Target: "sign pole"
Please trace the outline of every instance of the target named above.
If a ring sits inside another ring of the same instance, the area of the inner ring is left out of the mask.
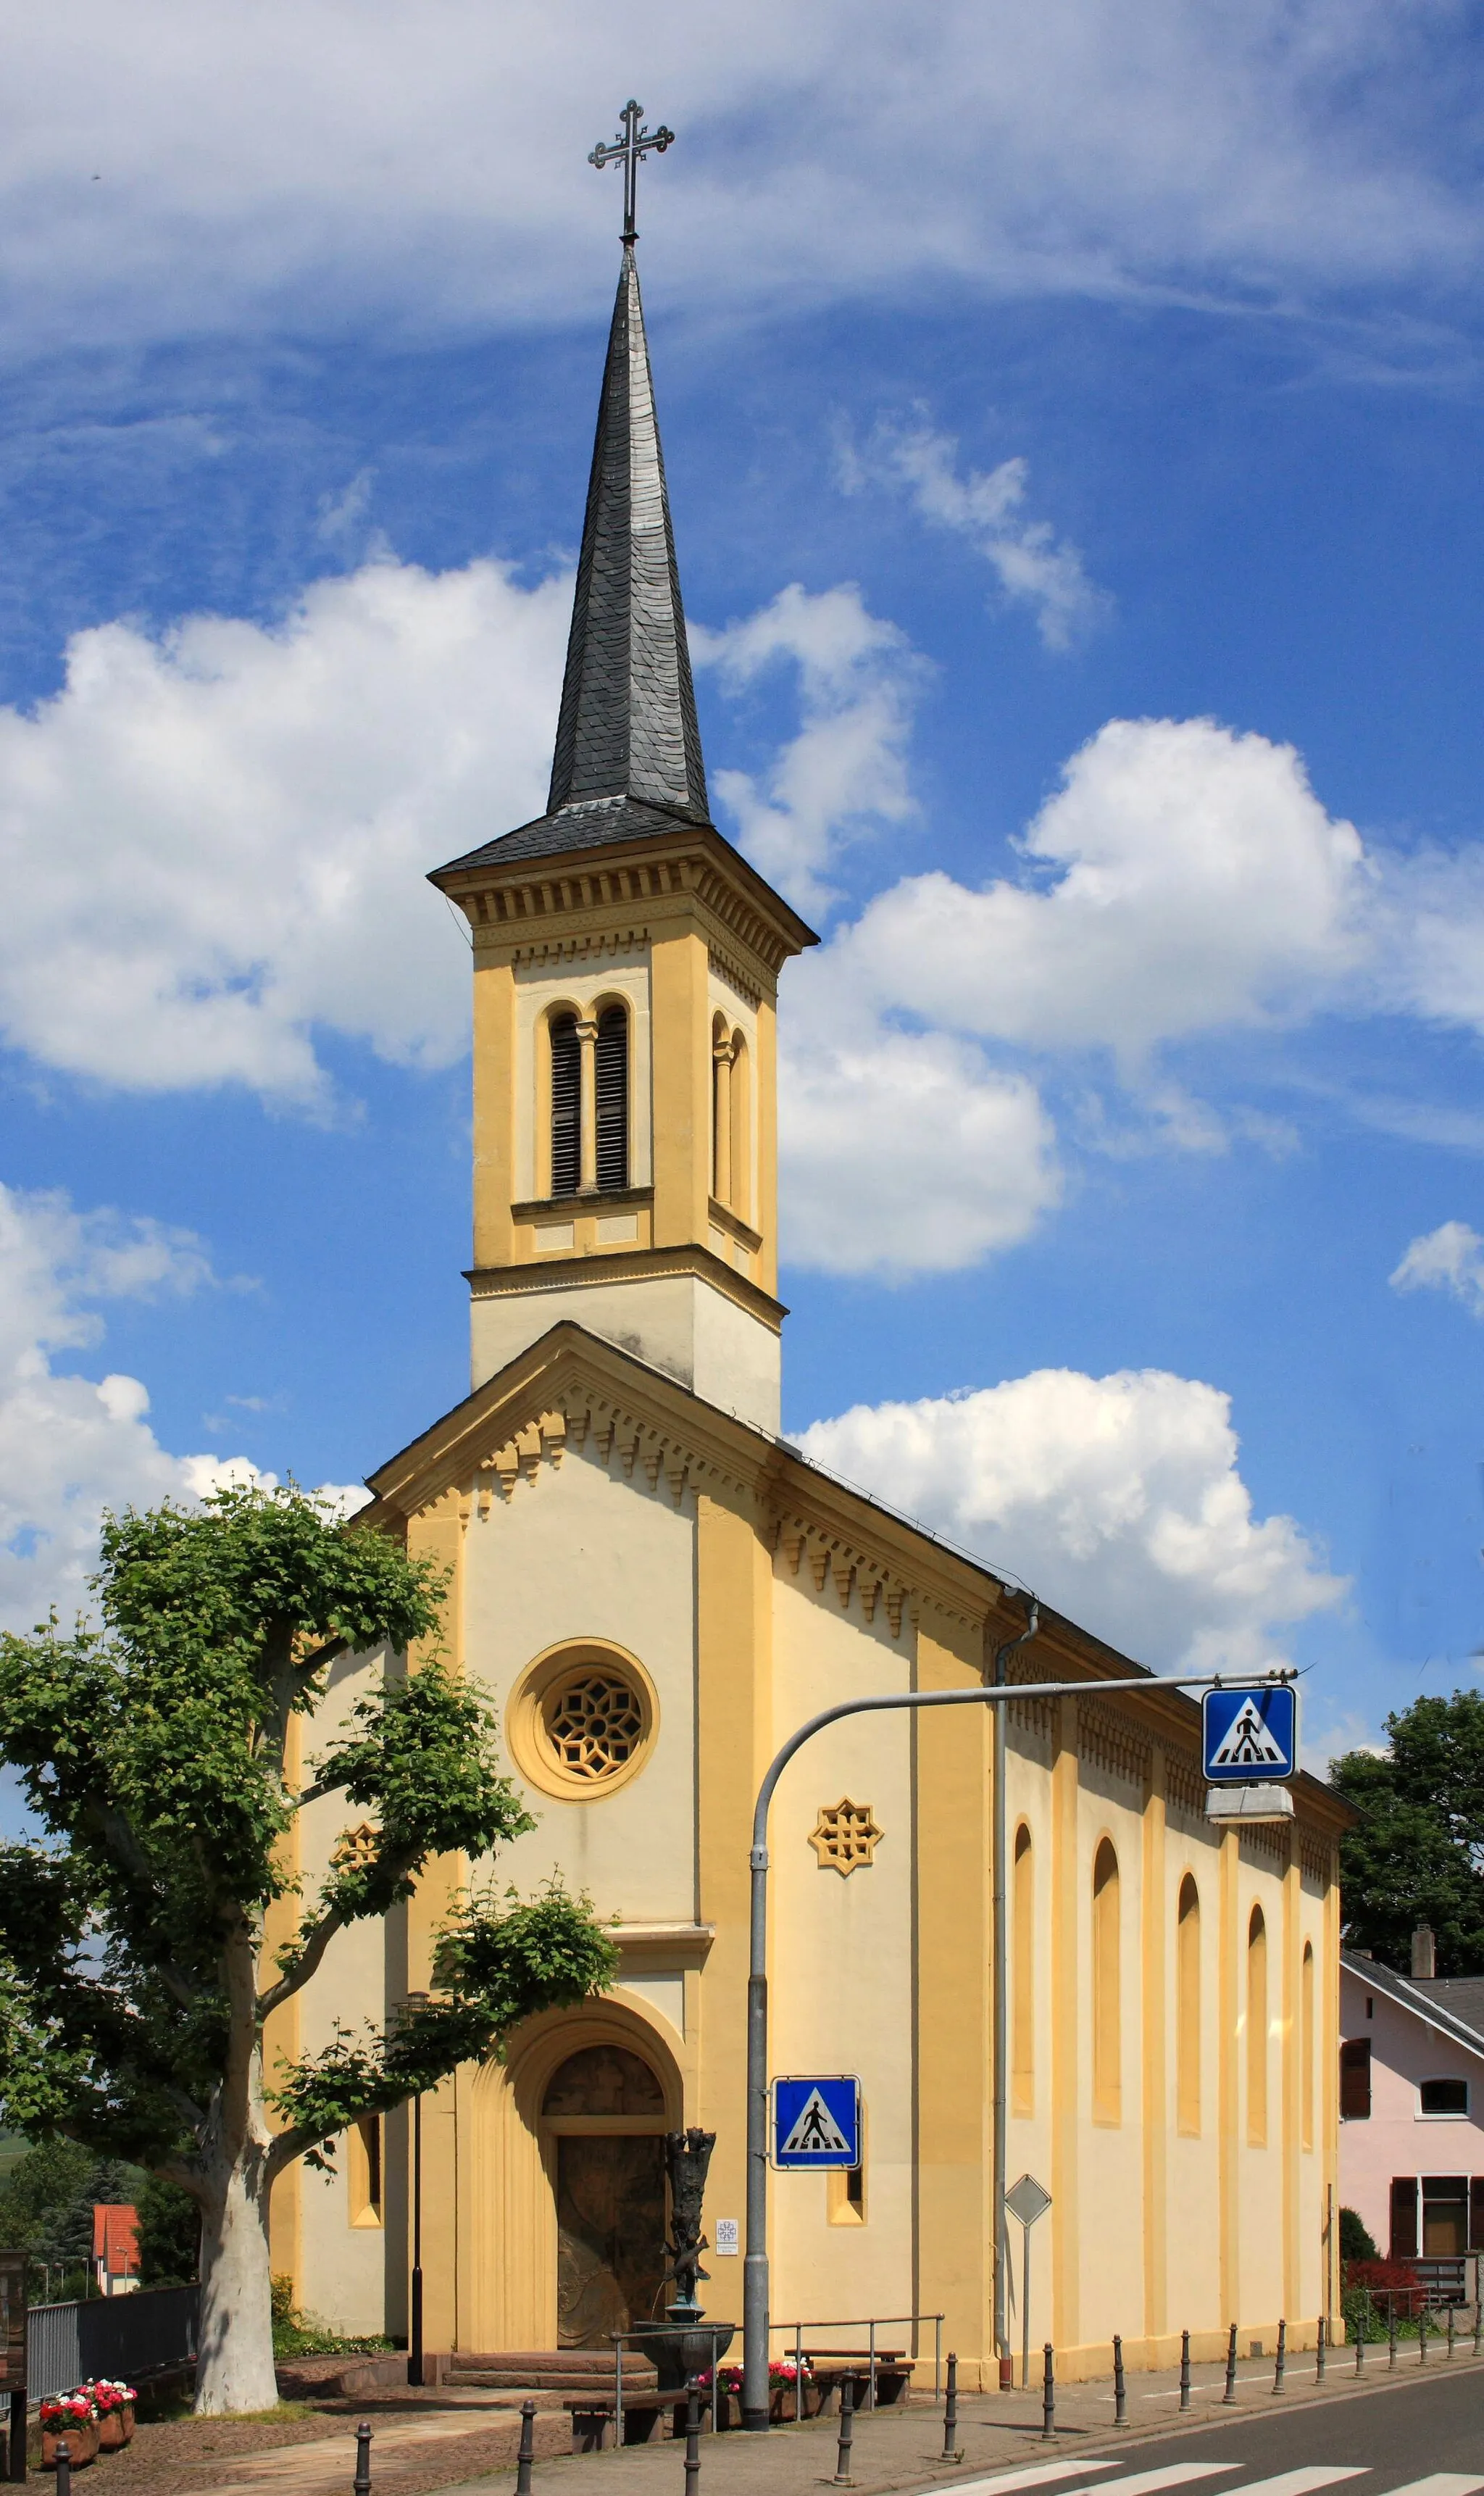
[[[1023,2223],[1022,2299],[1022,2388],[1028,2388],[1031,2340],[1029,2297],[1029,2263],[1031,2230],[1030,2223]]]
[[[747,2001],[747,2231],[743,2300],[744,2339],[741,2402],[743,2427],[752,2432],[769,2431],[769,2264],[767,2238],[768,2040],[766,1956],[769,1808],[781,1774],[804,1743],[828,1725],[859,1713],[1124,1693],[1148,1693],[1163,1689],[1210,1689],[1221,1686],[1222,1675],[1209,1674],[1133,1675],[1117,1679],[975,1686],[964,1689],[886,1694],[846,1700],[816,1715],[795,1731],[775,1756],[760,1784],[755,1809],[749,1860],[751,1877],[750,1955]],[[994,1982],[1003,1985],[1005,1970],[997,1965]]]

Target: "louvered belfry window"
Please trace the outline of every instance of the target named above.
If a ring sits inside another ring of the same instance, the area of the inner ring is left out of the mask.
[[[596,1049],[597,1123],[597,1181],[599,1192],[603,1194],[626,1190],[629,1184],[629,1073],[628,1015],[621,1005],[606,1008],[599,1017]]]
[[[581,1122],[580,1109],[580,1048],[575,1014],[555,1015],[550,1024],[551,1086],[551,1197],[558,1198],[576,1195],[580,1181]]]

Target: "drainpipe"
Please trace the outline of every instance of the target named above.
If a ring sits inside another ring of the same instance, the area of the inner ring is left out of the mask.
[[[994,2019],[993,2073],[993,2133],[994,2328],[1002,2391],[1013,2387],[1013,2360],[1007,2335],[1007,2254],[1005,2207],[1007,2145],[1007,1886],[1005,1783],[1007,1703],[993,1707],[993,1759],[992,1802]],[[1034,1638],[1038,1627],[1038,1599],[1029,1595],[1027,1627],[995,1650],[989,1677],[995,1686],[1006,1683],[1008,1655]]]

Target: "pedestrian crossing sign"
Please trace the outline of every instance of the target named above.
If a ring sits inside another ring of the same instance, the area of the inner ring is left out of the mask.
[[[1203,1697],[1203,1767],[1208,1784],[1249,1784],[1290,1780],[1298,1770],[1297,1694],[1291,1684],[1266,1683],[1207,1689]]]
[[[772,2084],[772,2164],[779,2168],[854,2168],[860,2165],[860,2095],[858,2078],[852,2075],[776,2077]]]

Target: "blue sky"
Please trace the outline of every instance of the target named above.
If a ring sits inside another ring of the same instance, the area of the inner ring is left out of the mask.
[[[640,264],[716,815],[827,938],[785,982],[786,1426],[830,1463],[974,1546],[1148,1662],[1299,1660],[1314,1750],[1375,1736],[1389,1706],[1473,1679],[1484,1622],[1484,1215],[1480,384],[1477,18],[1464,7],[1273,6],[992,7],[875,7],[551,10],[140,7],[124,27],[92,0],[70,1],[16,24],[0,133],[0,1613],[15,1625],[78,1600],[100,1504],[191,1492],[227,1462],[348,1485],[459,1396],[466,1379],[468,948],[422,870],[536,811],[543,787],[616,250],[619,183],[582,161],[632,90],[680,134],[642,186]]]

